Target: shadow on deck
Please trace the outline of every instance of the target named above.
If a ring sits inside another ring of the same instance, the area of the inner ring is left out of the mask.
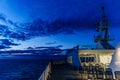
[[[50,76],[51,76],[49,80],[79,80],[81,75],[79,72],[79,70],[77,70],[70,66],[66,64],[54,64],[52,67],[51,73]]]
[[[101,67],[97,65],[98,66],[84,66],[83,69],[78,69],[74,68],[69,65],[64,63],[65,64],[56,64],[52,65],[52,69],[50,74],[50,78],[47,80],[117,80],[115,79],[120,80],[120,77],[118,77],[117,78],[115,73],[115,75],[116,79],[113,78],[113,74],[111,69],[107,70],[109,71],[104,71],[102,67],[101,69]],[[118,75],[119,76],[120,76],[120,74]]]

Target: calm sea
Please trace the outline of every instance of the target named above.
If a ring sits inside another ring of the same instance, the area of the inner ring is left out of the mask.
[[[0,80],[38,80],[38,79],[42,73],[48,63],[48,60],[42,60],[28,59],[24,60],[26,59],[0,59]]]

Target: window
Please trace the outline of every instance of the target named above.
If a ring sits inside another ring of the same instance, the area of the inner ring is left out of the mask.
[[[80,57],[81,62],[85,62],[85,57]]]
[[[81,62],[94,62],[94,57],[80,57]]]

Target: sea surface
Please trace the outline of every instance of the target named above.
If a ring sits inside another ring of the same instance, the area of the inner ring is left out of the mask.
[[[0,80],[38,80],[38,79],[42,73],[49,61],[47,60],[41,60],[37,59],[39,60],[35,59],[0,59]]]

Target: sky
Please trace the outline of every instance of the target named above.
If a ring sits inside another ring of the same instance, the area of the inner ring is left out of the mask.
[[[120,34],[120,6],[120,1],[118,0],[0,0],[0,49],[25,49],[29,47],[35,48],[36,47],[53,47],[60,46],[61,49],[71,48],[77,45],[95,45],[94,41],[94,37],[96,28],[95,24],[101,19],[102,14],[101,10],[101,6],[105,5],[105,13],[109,21],[109,25],[110,35],[116,39],[110,43],[115,47],[120,40],[119,34]]]

